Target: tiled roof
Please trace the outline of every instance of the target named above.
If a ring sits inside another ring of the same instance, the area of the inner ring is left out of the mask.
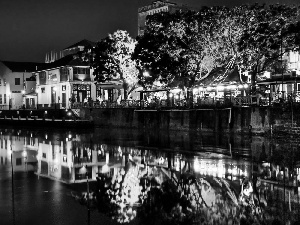
[[[64,50],[77,47],[79,46],[92,47],[96,46],[96,43],[85,39],[84,39],[80,41],[64,49]]]
[[[0,61],[13,72],[32,72],[38,69],[44,65],[44,63],[26,62],[22,62],[4,61]]]

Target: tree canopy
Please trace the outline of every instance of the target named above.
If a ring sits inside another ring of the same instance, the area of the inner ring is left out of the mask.
[[[140,70],[144,70],[151,74],[148,76],[144,76],[145,73],[140,73],[139,79],[141,85],[147,88],[151,88],[156,80],[164,87],[173,87],[188,88],[192,87],[203,77],[207,75],[210,67],[210,61],[206,59],[207,55],[205,53],[201,22],[198,13],[192,11],[184,12],[178,11],[174,13],[163,12],[165,13],[155,14],[148,19],[147,23],[147,27],[143,36],[138,37],[138,42],[133,57],[137,61],[137,65]]]
[[[178,11],[172,14],[165,12],[152,15],[147,17],[147,26],[144,35],[137,38],[138,42],[132,58],[137,60],[137,65],[140,71],[147,71],[147,73],[139,73],[139,81],[141,85],[147,88],[151,88],[157,80],[161,85],[167,87],[173,87],[190,88],[198,84],[207,76],[212,69],[226,66],[230,61],[234,61],[241,71],[250,71],[253,75],[253,83],[259,73],[266,70],[271,70],[281,57],[286,52],[299,50],[300,31],[299,26],[299,7],[282,5],[263,5],[255,4],[253,5],[245,5],[231,8],[221,7],[203,7],[199,12],[191,11]]]
[[[110,35],[103,39],[98,42],[95,48],[91,49],[91,51],[84,56],[86,60],[90,60],[91,66],[94,70],[95,80],[100,83],[110,81],[118,81],[122,82],[123,87],[124,91],[124,99],[126,99],[129,93],[136,88],[138,80],[138,71],[135,62],[131,57],[135,47],[136,41],[132,38],[130,36],[127,31],[118,30]]]

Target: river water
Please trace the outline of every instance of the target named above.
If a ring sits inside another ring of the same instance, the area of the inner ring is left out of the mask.
[[[98,128],[90,130],[40,129],[1,127],[0,132],[0,224],[114,224],[130,221],[137,224],[145,224],[139,217],[139,212],[160,208],[165,210],[169,221],[176,217],[179,222],[193,214],[193,224],[246,224],[272,224],[275,220],[281,224],[293,224],[299,220],[300,211],[299,204],[300,158],[298,138],[289,136],[263,137],[258,136],[216,133],[149,131]],[[91,209],[90,217],[83,197],[87,191],[96,193],[96,178],[100,175],[111,180],[106,186],[106,204],[117,205],[116,213],[103,213],[108,210]],[[183,198],[189,207],[176,204],[167,210],[163,203],[156,201],[154,195],[146,200],[153,187],[163,190],[162,186],[170,181],[178,195],[181,203]],[[148,224],[160,224],[157,220],[152,222],[148,220]],[[117,190],[122,185],[122,194]]]

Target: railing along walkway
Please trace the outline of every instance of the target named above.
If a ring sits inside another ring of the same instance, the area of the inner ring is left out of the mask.
[[[87,108],[122,108],[149,109],[174,108],[174,109],[178,108],[182,109],[183,108],[193,108],[214,107],[218,107],[239,106],[249,106],[257,103],[257,101],[250,96],[244,97],[220,98],[203,98],[193,102],[189,104],[186,100],[160,100],[158,99],[150,101],[142,100],[123,100],[118,102],[116,101],[112,102],[108,101],[94,102],[83,103],[77,102],[73,103],[71,107],[72,109]]]

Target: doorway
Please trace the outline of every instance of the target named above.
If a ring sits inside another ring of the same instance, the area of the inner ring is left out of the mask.
[[[66,108],[66,93],[62,93],[62,107]]]

